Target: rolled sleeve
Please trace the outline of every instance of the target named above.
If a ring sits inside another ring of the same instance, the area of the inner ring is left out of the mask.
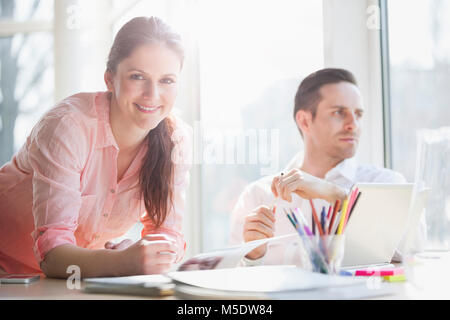
[[[46,228],[42,227],[32,232],[32,236],[35,240],[35,244],[33,248],[33,252],[39,264],[45,259],[45,255],[52,249],[58,246],[65,244],[71,244],[76,245],[76,240],[74,235],[74,231],[68,226],[61,225],[59,226],[49,226]]]
[[[28,146],[29,162],[34,171],[32,180],[33,192],[33,205],[32,209],[35,227],[31,235],[34,241],[33,251],[39,264],[44,260],[46,254],[52,249],[63,244],[71,244],[76,245],[76,240],[74,234],[77,227],[79,211],[81,206],[80,177],[87,155],[88,145],[84,134],[86,130],[73,118],[57,108],[43,118],[37,126],[33,129]]]

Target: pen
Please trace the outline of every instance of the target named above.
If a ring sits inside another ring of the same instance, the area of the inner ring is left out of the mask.
[[[296,217],[294,213],[293,214],[292,210],[290,210],[292,216],[294,220],[298,225],[299,223],[299,222]]]
[[[286,211],[285,212],[285,213],[287,217],[296,230],[298,230],[296,225],[294,221]]]
[[[292,217],[288,214],[284,208],[284,211],[286,215],[290,221],[291,223],[299,234],[299,235],[303,237],[304,236],[304,232],[302,230],[301,226],[299,222],[296,218],[294,213],[290,210],[291,212]],[[306,232],[308,236],[309,235],[306,230],[305,229],[305,234]]]
[[[326,217],[325,206],[322,207],[321,218],[321,225],[323,230],[325,230],[325,223]]]

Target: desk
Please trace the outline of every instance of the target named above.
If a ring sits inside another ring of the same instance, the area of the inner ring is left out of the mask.
[[[374,298],[383,300],[402,299],[418,299],[422,300],[431,299],[450,299],[450,253],[436,253],[416,256],[413,263],[405,269],[408,281],[401,283],[393,283],[387,284],[395,289],[395,294]],[[66,280],[56,279],[42,278],[34,283],[26,285],[20,284],[0,284],[0,300],[9,299],[16,299],[23,300],[32,299],[55,300],[104,300],[155,299],[150,297],[108,294],[92,294],[83,292],[84,285],[81,281],[81,290],[75,289],[67,289]],[[177,298],[172,296],[157,299],[173,300]]]
[[[81,281],[81,289],[68,289],[65,279],[60,279],[42,278],[38,281],[30,284],[0,284],[0,300],[10,299],[15,300],[26,300],[30,299],[49,300],[120,300],[153,299],[150,297],[146,297],[126,295],[106,294],[94,294],[83,292],[85,284]],[[157,299],[166,299],[173,300],[175,297],[165,297]]]
[[[382,299],[398,299],[433,300],[450,300],[450,252],[431,252],[416,255],[413,261],[405,265],[405,271],[408,281],[403,283],[399,286],[399,290],[396,295],[383,297]]]

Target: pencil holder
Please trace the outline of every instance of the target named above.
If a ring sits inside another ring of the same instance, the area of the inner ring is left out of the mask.
[[[311,235],[313,236],[304,237],[304,246],[308,254],[311,264],[313,273],[314,272],[329,274],[339,274],[344,255],[345,241],[345,235],[326,235],[322,236]]]
[[[330,273],[335,274],[339,274],[342,263],[344,257],[345,241],[345,234],[338,235],[328,236],[328,248],[327,261]]]

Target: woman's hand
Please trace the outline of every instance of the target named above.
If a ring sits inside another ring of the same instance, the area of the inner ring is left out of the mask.
[[[130,239],[126,239],[116,244],[110,241],[106,242],[105,245],[105,249],[120,250],[126,249],[127,248],[133,244],[133,241]]]
[[[164,234],[149,234],[125,249],[121,252],[122,262],[124,265],[127,274],[161,274],[168,271],[177,258],[178,247],[175,240]]]
[[[267,238],[274,237],[275,219],[274,213],[269,207],[261,205],[257,208],[251,213],[245,217],[244,226],[243,237],[245,242]],[[266,253],[267,249],[267,243],[256,248],[252,251],[246,255],[246,257],[253,260],[262,257]]]
[[[275,177],[272,182],[271,189],[273,193],[276,197],[280,196],[284,200],[291,202],[292,198],[291,194],[294,193],[305,199],[315,199],[317,198],[326,200],[330,203],[334,203],[338,199],[343,202],[347,195],[344,189],[332,183],[303,172],[298,169],[293,169],[286,174],[280,175]]]

